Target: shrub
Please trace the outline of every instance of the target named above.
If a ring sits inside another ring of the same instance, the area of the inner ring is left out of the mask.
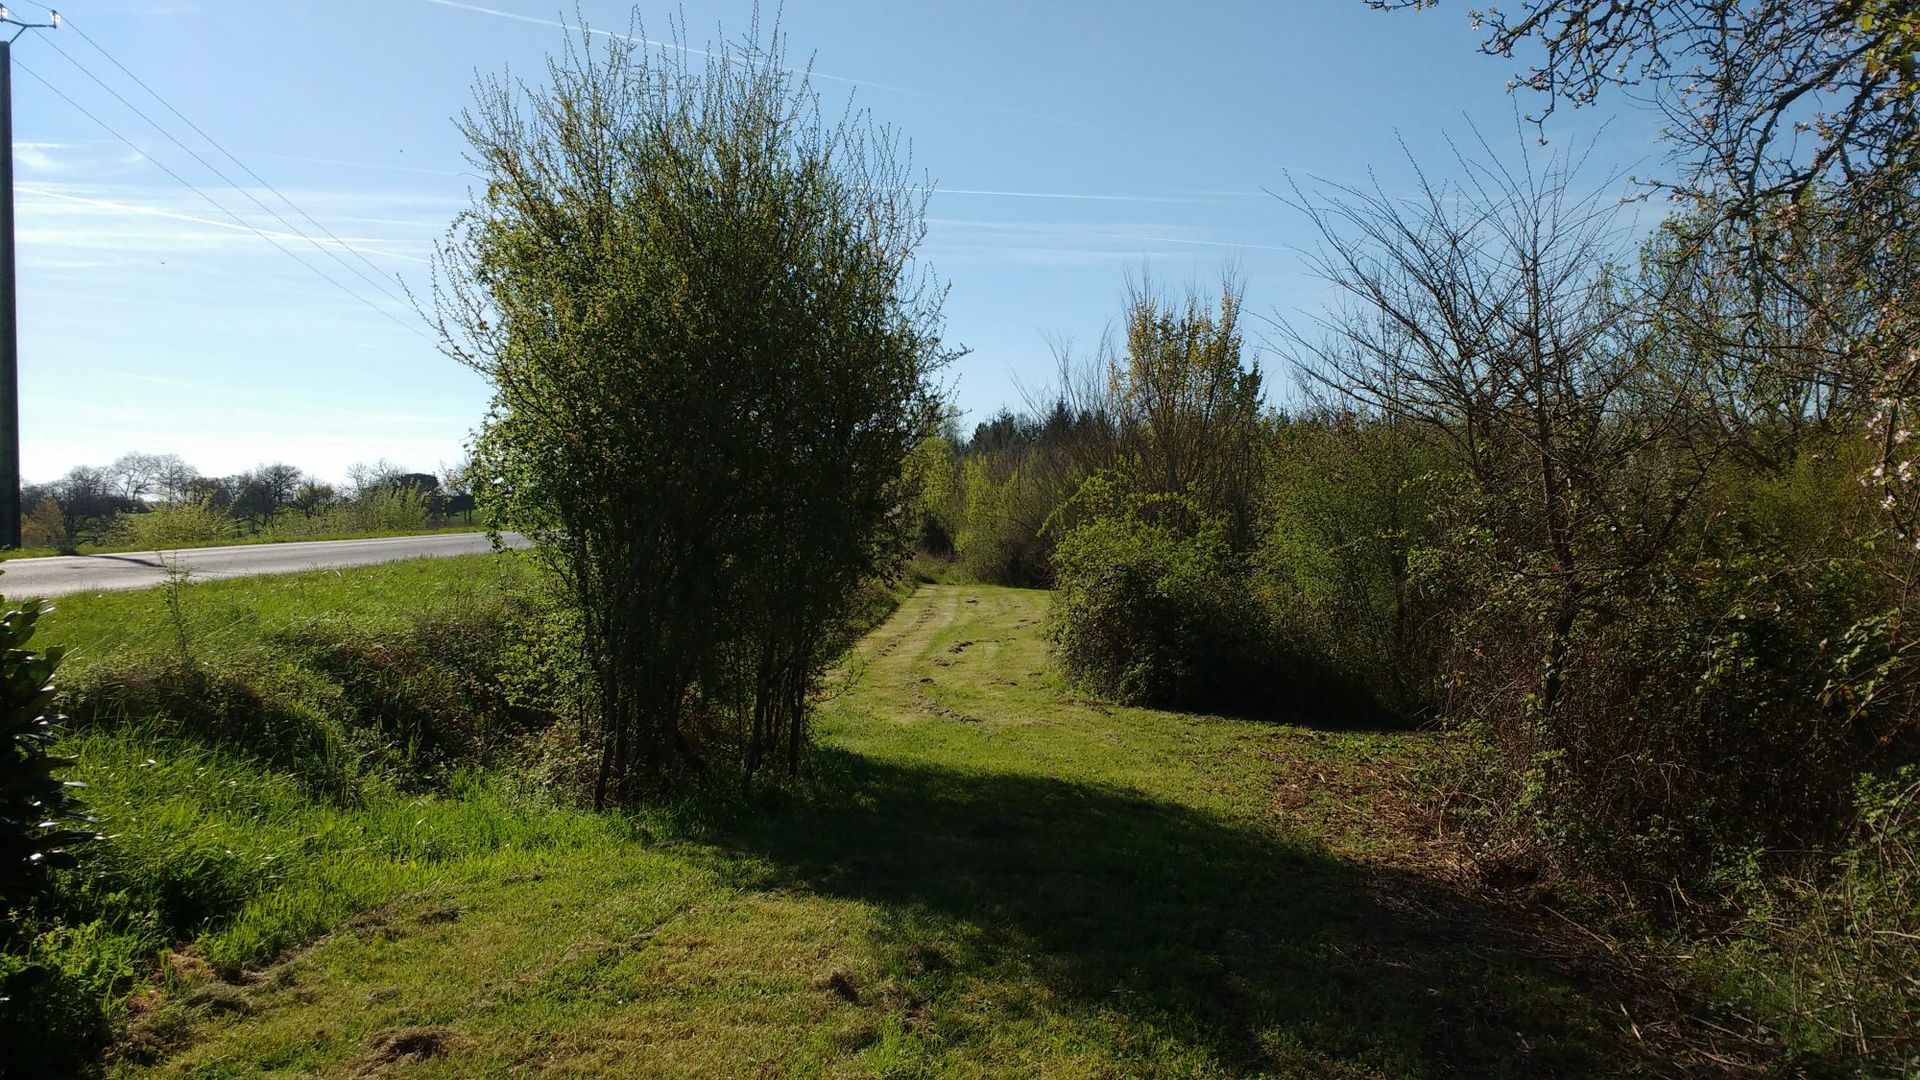
[[[64,653],[58,647],[36,652],[29,647],[38,619],[49,609],[36,601],[0,615],[0,903],[9,904],[25,899],[48,867],[72,864],[72,848],[94,839],[94,834],[82,828],[83,820],[71,793],[71,784],[54,775],[56,770],[72,763],[52,754],[56,718],[50,706],[54,695],[52,680]]]
[[[974,581],[1027,587],[1048,585],[1053,579],[1053,539],[1041,529],[1056,505],[1050,488],[1027,473],[1027,461],[996,462],[983,453],[967,456],[960,474],[960,513],[954,546],[962,572]],[[1006,474],[996,479],[995,472],[1003,470]]]
[[[1684,889],[1744,860],[1748,851],[1817,851],[1841,839],[1856,778],[1885,760],[1890,747],[1914,745],[1912,722],[1894,701],[1855,702],[1842,688],[1860,684],[1895,656],[1887,620],[1857,617],[1858,582],[1836,569],[1795,570],[1766,557],[1736,556],[1673,567],[1634,597],[1617,602],[1618,614],[1584,621],[1569,651],[1562,705],[1533,738],[1531,777],[1543,834],[1568,856],[1654,890],[1675,882]]]
[[[1726,945],[1703,950],[1701,964],[1714,993],[1765,1029],[1770,1041],[1781,1048],[1793,1075],[1911,1077],[1920,1069],[1920,1033],[1912,1024],[1920,1009],[1920,833],[1920,769],[1911,766],[1884,780],[1863,779],[1857,786],[1853,833],[1841,854],[1816,873],[1758,880],[1746,892],[1746,917]]]
[[[149,935],[114,930],[102,919],[71,926],[55,926],[30,935],[23,949],[0,951],[0,1046],[6,1047],[5,1076],[87,1076],[101,1047],[107,1044],[121,1008],[119,999],[136,977],[137,964],[157,944]]]
[[[36,652],[28,647],[45,606],[31,602],[0,617],[0,1045],[7,1047],[5,1066],[43,1067],[48,1074],[68,1073],[103,1036],[106,1024],[105,1004],[131,968],[92,962],[92,950],[64,947],[71,936],[94,934],[97,926],[37,933],[28,919],[41,902],[48,871],[73,865],[98,840],[69,793],[74,782],[60,780],[54,771],[74,763],[54,755],[53,676],[63,656],[58,647]]]
[[[21,523],[21,545],[25,548],[46,548],[67,549],[72,545],[64,514],[58,500],[48,494],[40,498],[27,508]]]
[[[1168,496],[1138,497],[1124,494],[1105,477],[1095,477],[1063,510],[1091,515],[1065,533],[1054,553],[1056,583],[1048,631],[1069,674],[1089,690],[1124,703],[1189,708],[1239,704],[1250,681],[1254,621],[1243,578],[1228,554],[1223,527],[1183,499]]]
[[[1442,599],[1419,572],[1421,552],[1432,545],[1429,511],[1443,485],[1441,458],[1402,424],[1333,413],[1279,421],[1262,504],[1262,536],[1254,553],[1252,583],[1278,638],[1292,650],[1313,657],[1400,718],[1418,718],[1432,711],[1445,634]]]
[[[1485,514],[1464,498],[1447,501],[1434,573],[1454,599],[1444,684],[1446,717],[1491,744],[1486,766],[1447,790],[1494,828],[1482,841],[1503,852],[1527,844],[1555,871],[1668,911],[1725,904],[1747,879],[1783,873],[1822,878],[1813,862],[1845,842],[1859,777],[1886,774],[1920,750],[1910,636],[1898,613],[1901,551],[1860,527],[1842,460],[1810,461],[1773,480],[1722,483],[1701,499],[1710,512],[1688,527],[1663,559],[1617,571],[1566,626],[1551,707],[1541,691],[1558,603],[1551,577],[1495,559],[1476,522]]]
[[[157,505],[143,511],[119,514],[103,539],[114,546],[138,549],[159,549],[233,538],[237,532],[234,520],[213,508],[208,500],[203,500]]]
[[[279,510],[265,521],[260,531],[265,535],[287,538],[383,533],[424,532],[432,523],[430,500],[426,494],[414,488],[390,485],[370,487],[351,500],[335,502],[309,512],[290,507]]]
[[[747,775],[776,759],[793,772],[810,738],[808,697],[829,660],[824,648],[870,578],[890,576],[907,554],[906,458],[940,416],[932,375],[951,355],[939,342],[942,293],[913,263],[928,194],[901,159],[899,141],[862,114],[825,117],[803,70],[785,65],[778,35],[676,54],[615,36],[602,48],[583,32],[539,89],[512,78],[486,79],[460,126],[488,178],[438,250],[435,302],[447,350],[490,380],[494,401],[475,444],[476,496],[495,522],[524,531],[563,580],[584,628],[604,749],[596,803],[631,801],[702,765],[701,730],[716,715],[744,734],[738,765]]]

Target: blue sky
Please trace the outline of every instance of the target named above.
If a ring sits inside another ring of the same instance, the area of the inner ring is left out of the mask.
[[[422,283],[432,243],[466,201],[470,183],[451,119],[470,99],[475,72],[537,73],[576,9],[550,0],[76,0],[61,7],[75,29],[29,35],[14,46],[24,477],[34,482],[132,450],[178,453],[210,474],[280,459],[335,480],[354,462],[384,458],[420,471],[456,461],[488,398],[482,381],[439,354],[389,278]],[[1404,187],[1409,178],[1400,143],[1437,174],[1449,172],[1445,135],[1467,136],[1469,118],[1499,142],[1517,146],[1509,63],[1478,55],[1465,6],[1387,15],[1353,0],[1215,4],[790,1],[781,16],[792,58],[812,61],[831,109],[848,95],[911,139],[915,163],[937,183],[923,259],[949,284],[948,337],[973,351],[945,374],[957,404],[976,418],[1052,377],[1051,339],[1092,350],[1120,307],[1129,274],[1179,289],[1237,267],[1252,316],[1286,315],[1323,301],[1295,248],[1312,242],[1299,215],[1268,195],[1294,177]],[[1594,139],[1600,169],[1647,170],[1655,155],[1652,118],[1587,111],[1556,116],[1547,133],[1558,147]],[[683,10],[696,43],[746,27],[750,3],[687,3]],[[206,143],[111,61],[116,60],[346,246],[347,252]],[[625,29],[629,3],[584,0],[576,10],[594,26]],[[664,37],[676,6],[641,5],[649,36]],[[225,176],[224,180],[148,125],[127,103],[160,122]],[[320,243],[308,243],[249,200],[249,193]],[[1266,354],[1271,382],[1285,383],[1284,361]],[[274,237],[285,251],[233,221],[225,210]],[[25,2],[10,5],[19,18],[45,13]]]

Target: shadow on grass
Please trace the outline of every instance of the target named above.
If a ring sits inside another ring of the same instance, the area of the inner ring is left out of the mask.
[[[721,848],[714,865],[744,888],[795,888],[876,903],[890,910],[882,963],[938,1024],[966,1007],[961,984],[974,976],[1040,983],[1068,1011],[1117,1014],[1146,1067],[1170,1047],[1205,1056],[1227,1073],[1526,1076],[1616,1073],[1627,1067],[1602,1006],[1463,901],[1410,876],[1366,870],[1188,809],[1115,790],[1034,777],[979,774],[885,763],[841,751],[819,750],[807,793],[769,795],[756,809],[711,822],[704,838]],[[992,1014],[971,1020],[993,1024],[1009,1004],[997,997]]]

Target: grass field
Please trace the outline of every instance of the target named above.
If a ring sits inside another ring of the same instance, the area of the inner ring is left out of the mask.
[[[1419,734],[1342,732],[1108,707],[1076,698],[1052,677],[1041,635],[1045,593],[942,584],[924,587],[863,642],[822,705],[812,776],[794,787],[692,801],[628,818],[602,818],[521,801],[487,783],[439,796],[384,796],[361,808],[305,806],[268,775],[184,760],[142,777],[145,750],[124,736],[82,749],[98,797],[158,782],[171,819],[223,822],[252,858],[283,852],[300,868],[172,955],[156,988],[137,998],[116,1074],[168,1076],[1351,1076],[1622,1074],[1655,1059],[1581,950],[1449,888],[1418,832],[1396,817],[1393,774],[1429,749]],[[62,633],[99,647],[127,613],[75,611]],[[248,958],[231,981],[214,976],[207,958]]]
[[[70,669],[177,648],[184,630],[189,648],[212,657],[249,651],[265,636],[318,619],[375,631],[437,607],[468,602],[525,587],[533,580],[528,558],[511,551],[470,556],[407,559],[373,566],[187,582],[179,587],[179,620],[168,603],[173,595],[166,587],[78,594],[56,599],[35,644],[67,647]],[[0,572],[0,593],[7,579]]]
[[[163,550],[180,550],[232,546],[245,546],[265,544],[384,538],[429,535],[440,535],[484,531],[484,527],[469,525],[453,525],[414,530],[399,530],[322,533],[310,535],[283,535],[263,534],[170,544]],[[0,549],[0,563],[14,559],[49,557],[66,554],[89,555],[145,551],[153,549],[109,544],[87,543],[68,553],[49,547],[15,548]]]

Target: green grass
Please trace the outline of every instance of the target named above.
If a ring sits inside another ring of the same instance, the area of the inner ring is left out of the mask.
[[[330,620],[373,632],[403,624],[420,611],[531,586],[536,572],[529,557],[509,551],[482,555],[410,559],[367,567],[187,582],[180,588],[182,623],[172,618],[168,588],[77,594],[53,601],[54,612],[43,620],[36,645],[63,645],[69,650],[68,675],[102,661],[116,662],[177,648],[182,625],[192,650],[211,657],[252,651],[264,637],[316,620]]]
[[[455,534],[486,531],[483,526],[461,525],[457,526],[438,526],[425,529],[322,533],[311,535],[284,535],[262,534],[169,544],[164,550],[181,550],[201,548],[303,542],[390,538],[414,536]],[[73,552],[44,547],[0,549],[0,562],[15,559],[48,557],[64,555],[91,555],[147,551],[152,549],[119,545],[90,543],[79,545]]]
[[[249,763],[143,742],[137,732],[78,740],[80,770],[116,831],[160,831],[258,884],[225,917],[204,927],[156,993],[140,1000],[121,1076],[474,1076],[532,1072],[560,1076],[1377,1076],[1617,1074],[1648,1064],[1613,998],[1511,912],[1478,905],[1423,869],[1419,835],[1392,820],[1391,779],[1428,736],[1342,732],[1110,707],[1074,697],[1053,678],[1038,630],[1046,594],[984,587],[924,586],[858,648],[820,707],[820,746],[801,784],[690,800],[622,819],[544,807],[480,778],[435,798],[382,793],[357,806],[323,806]],[[57,630],[93,648],[122,647],[116,620],[152,620],[160,608],[80,608]],[[377,592],[408,587],[399,577],[329,599],[379,619]],[[260,584],[263,622],[300,618],[303,601]],[[160,866],[195,862],[163,841],[142,843]],[[230,982],[197,971],[201,959],[245,971]]]

